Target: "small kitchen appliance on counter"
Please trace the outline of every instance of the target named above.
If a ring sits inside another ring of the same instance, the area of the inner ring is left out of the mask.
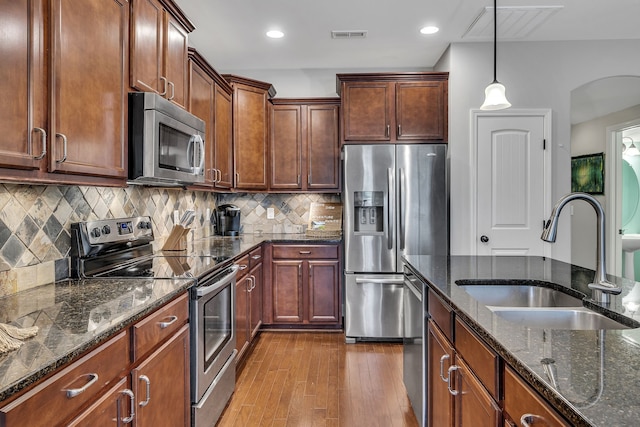
[[[226,236],[235,236],[239,235],[240,229],[240,220],[241,214],[240,209],[238,206],[231,204],[224,204],[216,208],[214,212],[215,220],[215,231],[217,235]]]

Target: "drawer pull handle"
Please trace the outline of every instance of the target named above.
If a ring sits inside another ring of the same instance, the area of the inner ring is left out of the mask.
[[[261,255],[254,255],[253,254],[252,259],[256,260],[261,258]]]
[[[47,147],[46,143],[47,137],[46,131],[42,128],[36,127],[33,129],[41,133],[41,138],[42,150],[40,154],[38,156],[34,156],[33,159],[37,160],[41,160],[46,155],[47,151]]]
[[[126,389],[121,392],[121,393],[129,397],[130,401],[130,412],[129,417],[122,418],[122,422],[126,424],[130,423],[133,421],[135,414],[135,398],[134,394],[131,390],[127,389]]]
[[[535,414],[525,413],[520,419],[520,423],[522,427],[529,427],[535,425],[545,425],[549,426],[550,425],[544,417]]]
[[[176,322],[178,319],[178,317],[174,315],[169,317],[170,320],[165,322],[159,322],[159,325],[161,329],[164,329],[168,327],[172,324]]]
[[[98,374],[94,373],[91,373],[86,375],[88,381],[84,386],[80,388],[70,389],[65,389],[67,398],[71,398],[75,397],[84,392],[92,385],[97,382],[98,378]]]
[[[447,353],[440,358],[440,377],[443,382],[449,382],[449,378],[447,377],[446,379],[444,376],[444,361],[449,359],[450,357]]]
[[[448,382],[447,380],[448,385],[448,389],[451,395],[455,396],[459,394],[459,391],[456,390],[451,388],[451,381],[452,377],[451,373],[459,368],[457,365],[453,365],[449,367],[448,372]]]
[[[245,264],[241,264],[240,266],[239,264],[239,269],[241,270],[245,270],[248,266]]]
[[[304,255],[308,254],[311,254],[311,251],[299,251],[299,254],[306,254]]]
[[[150,386],[151,386],[149,378],[145,375],[140,375],[138,380],[144,381],[146,384],[146,400],[139,403],[139,406],[143,407],[147,405],[150,401],[151,396],[150,395]]]

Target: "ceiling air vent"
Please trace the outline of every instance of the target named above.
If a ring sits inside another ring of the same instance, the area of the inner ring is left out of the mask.
[[[341,31],[333,30],[335,31],[331,31],[331,37],[334,39],[351,39],[366,38],[367,34],[367,30],[363,30],[353,31],[355,30],[347,31]]]
[[[520,39],[525,37],[531,33],[555,13],[563,9],[563,6],[507,6],[497,8],[497,22],[499,30],[498,38],[503,39]],[[493,37],[493,7],[485,7],[475,19],[462,37],[465,39],[487,39]]]

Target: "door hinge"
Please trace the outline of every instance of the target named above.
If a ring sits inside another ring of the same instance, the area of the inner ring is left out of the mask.
[[[543,139],[543,150],[546,150],[546,139]]]

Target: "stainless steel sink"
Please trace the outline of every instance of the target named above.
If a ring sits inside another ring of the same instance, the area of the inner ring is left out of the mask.
[[[460,285],[458,286],[479,302],[487,306],[526,307],[583,307],[582,300],[558,290],[540,286],[526,285]]]
[[[580,330],[623,329],[631,329],[631,328],[605,316],[585,308],[529,308],[507,307],[488,307],[495,314],[508,321],[534,328],[549,329]]]

